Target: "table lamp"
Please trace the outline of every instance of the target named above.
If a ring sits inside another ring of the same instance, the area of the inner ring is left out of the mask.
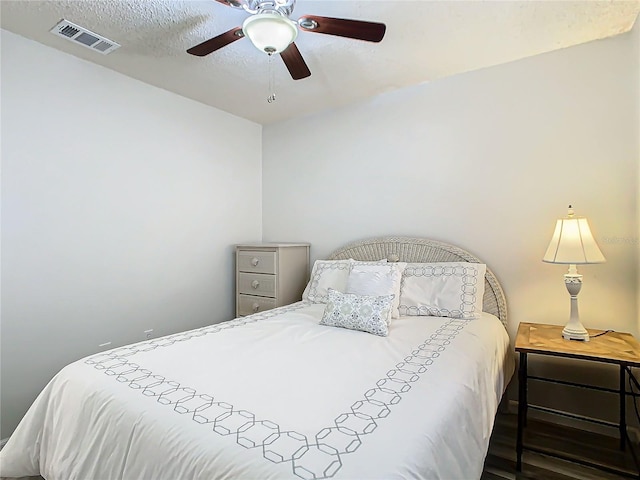
[[[589,341],[589,334],[580,321],[578,310],[577,297],[582,285],[582,275],[578,274],[576,264],[582,264],[601,263],[606,261],[591,233],[587,219],[575,216],[572,206],[570,204],[567,218],[557,219],[555,231],[543,259],[544,262],[570,265],[568,271],[564,276],[566,287],[570,295],[571,303],[570,318],[563,330],[562,335],[567,340]]]

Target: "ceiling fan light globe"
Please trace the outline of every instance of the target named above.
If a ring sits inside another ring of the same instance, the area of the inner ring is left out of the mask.
[[[261,13],[249,17],[243,22],[242,31],[247,36],[256,48],[269,54],[279,53],[283,51],[296,39],[298,32],[296,24],[287,18],[279,14],[273,13]]]

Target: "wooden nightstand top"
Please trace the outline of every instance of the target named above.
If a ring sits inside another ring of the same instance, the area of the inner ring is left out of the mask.
[[[589,342],[566,340],[562,337],[563,326],[532,323],[520,323],[517,334],[515,345],[515,351],[525,353],[536,353],[549,355],[600,361],[608,363],[623,364],[640,367],[640,344],[630,333],[610,332],[597,337],[592,336],[604,332],[601,330],[587,329],[591,337]]]

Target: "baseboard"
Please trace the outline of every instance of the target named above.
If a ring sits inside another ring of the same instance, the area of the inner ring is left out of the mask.
[[[9,437],[5,438],[0,440],[0,450],[2,450],[2,449],[9,439]]]
[[[527,413],[527,417],[533,419],[574,428],[611,437],[618,437],[618,431],[612,428],[582,420],[564,417],[536,410],[529,409]],[[627,425],[627,431],[632,442],[640,444],[640,429],[636,427]],[[518,410],[518,404],[517,400],[509,400],[507,409],[509,414],[517,414]]]

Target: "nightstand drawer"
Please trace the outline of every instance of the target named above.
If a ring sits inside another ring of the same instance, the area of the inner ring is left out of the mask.
[[[241,294],[238,297],[238,316],[244,316],[259,312],[265,311],[276,307],[276,300],[273,298],[268,298]]]
[[[276,274],[276,252],[262,251],[238,251],[238,256],[237,260],[238,264],[238,271],[245,272],[267,273]]]
[[[246,273],[238,273],[238,293],[243,294],[254,295],[266,297],[276,297],[276,276],[268,274]]]

